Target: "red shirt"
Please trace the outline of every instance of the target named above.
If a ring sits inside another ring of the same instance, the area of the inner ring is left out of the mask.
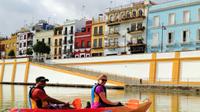
[[[32,92],[32,98],[35,102],[36,101],[40,99],[43,100],[47,98],[48,96],[44,91],[38,88],[34,88]]]

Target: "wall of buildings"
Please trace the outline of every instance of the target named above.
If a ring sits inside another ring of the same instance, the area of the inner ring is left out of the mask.
[[[147,52],[166,52],[179,51],[198,50],[200,47],[199,40],[200,42],[200,7],[200,2],[197,0],[179,0],[177,1],[165,3],[158,5],[149,6],[148,30],[148,39],[147,41],[148,45]],[[154,19],[157,18],[157,20]]]

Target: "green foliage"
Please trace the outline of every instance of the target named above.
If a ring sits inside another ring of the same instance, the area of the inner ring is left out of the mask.
[[[33,53],[32,49],[30,47],[28,50],[27,48],[26,54],[28,55],[32,55]]]
[[[15,56],[15,54],[14,50],[10,50],[8,54],[8,56],[13,57]]]
[[[50,47],[45,44],[44,42],[38,41],[33,47],[33,49],[35,53],[44,54],[49,54],[50,52]]]

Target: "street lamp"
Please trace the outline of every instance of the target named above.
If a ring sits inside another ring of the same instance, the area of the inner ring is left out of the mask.
[[[161,31],[162,29],[161,42],[161,52],[163,52],[163,33],[165,29],[166,31],[166,28],[163,24],[162,22]]]

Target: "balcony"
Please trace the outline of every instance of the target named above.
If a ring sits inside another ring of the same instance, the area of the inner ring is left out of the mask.
[[[143,27],[138,27],[137,29],[135,28],[127,28],[127,33],[132,34],[134,34],[143,33],[145,29],[144,25]]]
[[[92,47],[92,49],[103,49],[103,47],[102,46],[98,46],[96,47]]]
[[[109,25],[107,26],[110,26],[119,25],[119,24],[133,21],[138,21],[143,20],[147,17],[145,16],[135,16],[137,17],[131,16],[125,16],[119,19],[116,19],[112,21],[110,20],[109,20],[105,23]]]
[[[93,34],[93,36],[102,36],[104,34],[102,33],[97,33]]]
[[[109,37],[117,37],[121,34],[117,31],[111,31],[113,32],[110,31],[106,33],[106,36]]]
[[[118,42],[115,42],[107,44],[106,43],[105,48],[111,49],[114,48],[119,48],[120,46],[119,47]]]
[[[73,40],[68,40],[69,45],[70,44],[73,44]]]
[[[146,52],[146,44],[135,44],[131,45],[129,50],[131,53],[131,54],[144,53]]]

